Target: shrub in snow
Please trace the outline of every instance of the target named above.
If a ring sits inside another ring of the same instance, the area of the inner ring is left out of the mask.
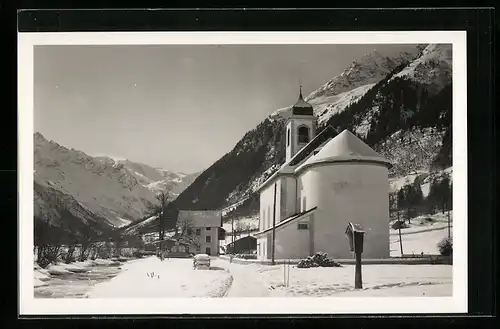
[[[325,253],[323,252],[319,252],[314,255],[310,256],[306,259],[300,261],[297,266],[299,268],[322,267],[341,267],[341,264],[328,257],[329,256]]]
[[[257,255],[255,254],[237,254],[236,253],[235,258],[246,259],[257,259]]]
[[[145,255],[144,254],[141,250],[138,250],[134,251],[132,256],[136,258],[141,258]]]
[[[439,251],[442,256],[451,256],[453,252],[453,239],[451,238],[445,238],[439,242],[437,246]]]
[[[435,220],[434,219],[430,217],[427,217],[423,219],[422,222],[429,223],[433,223]]]
[[[298,268],[304,268],[319,267],[319,265],[313,261],[312,256],[307,257],[309,258],[300,261],[297,265]]]

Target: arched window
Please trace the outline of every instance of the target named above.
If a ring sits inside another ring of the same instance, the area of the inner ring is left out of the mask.
[[[290,144],[290,129],[287,129],[287,146],[291,145]]]
[[[301,143],[308,143],[309,141],[309,128],[306,126],[302,126],[298,128],[298,142]]]

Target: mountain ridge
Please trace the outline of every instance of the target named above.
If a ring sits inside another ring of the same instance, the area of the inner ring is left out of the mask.
[[[404,176],[417,169],[434,170],[437,161],[439,167],[449,167],[451,162],[451,73],[446,65],[451,63],[449,45],[418,45],[414,55],[405,54],[396,60],[382,58],[377,54],[363,58],[364,63],[354,62],[339,76],[333,78],[308,95],[307,99],[315,107],[314,111],[319,118],[318,132],[329,125],[340,131],[347,129],[356,134],[376,150],[396,162],[395,170],[391,173],[391,177]],[[273,112],[255,128],[246,133],[233,149],[207,169],[174,201],[171,208],[172,218],[175,218],[176,209],[216,209],[223,208],[239,200],[247,199],[239,207],[240,216],[254,215],[258,208],[258,198],[253,196],[256,187],[279,168],[284,159],[284,144],[283,140],[285,115],[281,115],[289,106]],[[321,115],[327,108],[318,108],[319,100],[324,101],[325,106],[333,108],[338,103],[336,99],[328,99],[357,89],[364,86],[364,90],[358,93],[352,102],[345,101],[337,110]],[[422,155],[421,148],[411,141],[419,138],[425,139],[431,154]],[[419,160],[413,163],[397,165],[404,157],[416,151]],[[435,70],[442,64],[444,74],[427,74],[427,70]],[[371,68],[359,73],[354,72],[356,68],[366,68],[365,63],[372,64]],[[399,140],[408,140],[406,146],[397,145]],[[238,170],[233,167],[238,163],[247,163]],[[419,64],[427,62],[429,57],[435,63],[431,65]],[[418,74],[399,74],[403,72],[418,72]],[[439,154],[443,154],[440,161],[435,160]],[[434,78],[442,79],[434,84]],[[425,76],[429,79],[417,79]],[[373,67],[381,69],[376,72]],[[388,153],[391,148],[394,152]]]
[[[52,229],[64,227],[63,231],[74,230],[75,235],[82,230],[82,223],[94,222],[96,232],[109,232],[113,229],[128,225],[143,218],[148,212],[148,204],[156,202],[155,195],[158,191],[168,189],[171,193],[172,200],[199,174],[187,174],[174,172],[161,168],[154,168],[144,164],[125,160],[118,160],[105,156],[92,157],[84,152],[63,146],[52,140],[48,140],[39,132],[34,132],[34,172],[35,198],[34,202],[35,222],[39,225],[49,225]]]

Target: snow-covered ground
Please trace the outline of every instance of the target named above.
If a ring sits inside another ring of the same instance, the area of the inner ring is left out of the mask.
[[[439,255],[439,251],[437,245],[440,241],[448,236],[448,232],[446,227],[431,231],[411,233],[403,235],[402,236],[403,254],[408,255],[412,254],[419,255],[423,252],[426,255]],[[397,234],[390,234],[390,251],[391,257],[397,257],[401,256],[399,237]],[[451,227],[451,234],[453,234],[453,230]]]
[[[316,297],[329,296],[333,297],[340,296],[383,296],[387,297],[396,296],[450,296],[452,292],[452,265],[363,265],[363,290],[359,291],[354,289],[354,265],[345,265],[339,268],[317,268],[301,269],[290,265],[288,286],[285,286],[285,270],[283,265],[237,264],[225,261],[224,265],[233,276],[233,283],[227,294],[227,297],[282,297],[301,296]]]
[[[211,270],[192,270],[192,259],[166,259],[162,262],[155,256],[123,263],[118,267],[104,261],[99,265],[90,262],[68,265],[54,265],[45,270],[35,269],[35,297],[106,298],[136,298],[209,297],[270,297],[309,296],[313,297],[330,296],[446,296],[452,294],[452,265],[363,265],[363,290],[354,290],[354,265],[347,265],[337,268],[318,268],[300,269],[292,265],[289,269],[289,280],[284,279],[284,265],[240,264],[233,263],[217,258],[212,258]]]
[[[168,298],[177,297],[223,297],[232,281],[232,277],[228,272],[223,269],[212,266],[211,270],[193,270],[191,259],[165,259],[163,262],[156,257],[149,257],[123,266],[123,271],[111,280],[95,285],[91,291],[87,293],[87,298],[131,298],[154,297]]]
[[[411,219],[411,222],[408,228],[401,229],[401,236],[403,244],[403,253],[407,255],[415,254],[416,255],[423,253],[427,255],[439,255],[439,251],[437,245],[441,240],[448,237],[448,224],[447,213],[436,213],[438,214],[421,216]],[[390,228],[390,253],[391,257],[397,257],[401,256],[399,234],[398,230]],[[450,210],[450,234],[452,237],[453,231],[453,212]],[[433,220],[431,221],[426,221],[427,217]]]

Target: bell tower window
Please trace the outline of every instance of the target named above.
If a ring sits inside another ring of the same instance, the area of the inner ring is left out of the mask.
[[[303,143],[307,143],[310,141],[309,134],[309,128],[305,126],[302,126],[298,128],[298,142],[302,144]]]
[[[290,144],[290,129],[287,129],[287,146],[291,145]]]

